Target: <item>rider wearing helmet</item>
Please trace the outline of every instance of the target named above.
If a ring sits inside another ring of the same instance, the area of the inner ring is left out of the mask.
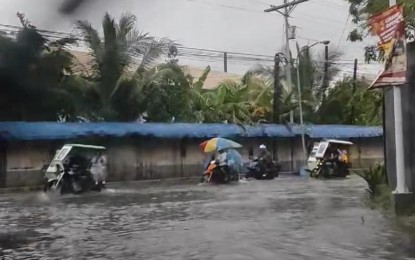
[[[260,152],[259,153],[258,160],[263,162],[265,167],[269,169],[272,167],[273,161],[271,153],[267,150],[267,148],[263,143],[259,148]]]
[[[259,159],[263,159],[267,164],[272,163],[272,158],[271,154],[267,149],[267,148],[263,143],[261,146],[260,144],[259,150],[260,148],[260,152],[258,158]]]

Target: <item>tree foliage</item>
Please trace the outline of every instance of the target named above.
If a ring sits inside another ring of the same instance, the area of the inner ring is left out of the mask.
[[[274,100],[274,85],[273,68],[259,66],[249,71],[239,80],[225,80],[213,89],[206,89],[205,83],[212,69],[208,66],[198,78],[193,78],[177,59],[179,49],[168,39],[157,39],[136,29],[137,18],[130,14],[125,14],[117,21],[108,14],[104,16],[102,24],[103,35],[87,21],[78,21],[77,25],[89,50],[91,58],[80,75],[73,72],[77,61],[67,49],[67,45],[75,43],[74,39],[66,38],[55,41],[48,40],[20,13],[19,18],[23,27],[15,37],[9,37],[5,34],[0,34],[0,120],[51,121],[113,121],[132,122],[145,115],[148,122],[179,122],[252,124],[272,122],[274,102],[280,102],[280,123],[288,122],[290,110],[295,112],[295,122],[299,121],[298,91],[296,87],[289,93],[285,72],[281,69],[280,82],[281,92],[278,99]],[[296,67],[298,65],[304,118],[306,123],[338,123],[375,125],[380,122],[379,118],[381,94],[377,92],[367,91],[367,86],[361,82],[354,82],[347,78],[337,82],[327,92],[322,88],[325,79],[331,82],[337,74],[336,60],[340,54],[334,52],[329,58],[328,74],[324,74],[324,61],[318,58],[306,48],[299,49],[301,54],[293,71],[293,86],[297,85]],[[166,62],[160,63],[163,57]]]
[[[379,13],[389,7],[389,0],[347,0],[350,5],[349,12],[352,18],[352,22],[356,25],[356,28],[352,30],[349,34],[348,39],[353,42],[356,41],[362,41],[366,36],[370,35],[368,22],[368,18],[375,14]],[[397,3],[402,5],[404,9],[405,20],[406,24],[406,33],[407,39],[411,41],[415,40],[415,2],[412,0],[397,0]],[[377,49],[376,46],[368,46],[365,50],[365,59],[367,62],[374,61],[382,61],[384,58],[384,53],[382,49]]]
[[[382,93],[368,89],[368,85],[360,81],[354,82],[352,79],[346,78],[335,83],[328,93],[327,97],[317,111],[314,122],[322,124],[340,124],[363,125],[381,125],[382,101]]]
[[[136,27],[137,19],[134,15],[127,13],[122,15],[118,22],[107,13],[104,17],[102,22],[103,38],[99,33],[88,21],[78,21],[77,26],[85,41],[93,58],[90,64],[91,73],[87,75],[87,79],[94,83],[95,95],[100,98],[97,101],[101,108],[98,113],[90,116],[95,119],[112,120],[133,120],[138,117],[140,102],[139,91],[135,87],[143,87],[142,81],[146,80],[144,75],[162,55],[166,54],[173,43],[169,40],[165,38],[157,39],[146,33],[139,32]],[[126,100],[126,103],[121,104],[119,100]]]
[[[65,49],[66,45],[74,42],[73,39],[67,38],[57,41],[50,41],[43,37],[30,22],[25,18],[23,14],[18,14],[21,23],[23,28],[17,33],[16,37],[12,38],[4,35],[0,36],[0,78],[1,84],[0,111],[0,120],[7,120],[33,121],[40,120],[57,120],[59,115],[72,116],[76,115],[76,109],[71,101],[72,95],[72,82],[71,77],[72,55]]]

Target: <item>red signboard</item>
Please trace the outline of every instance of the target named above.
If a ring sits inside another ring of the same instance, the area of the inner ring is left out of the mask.
[[[396,5],[391,7],[379,14],[372,16],[369,20],[370,29],[371,33],[379,37],[378,47],[382,49],[385,53],[386,60],[385,61],[385,68],[372,84],[371,88],[391,86],[398,86],[406,83],[407,59],[405,31],[405,26],[402,6]]]

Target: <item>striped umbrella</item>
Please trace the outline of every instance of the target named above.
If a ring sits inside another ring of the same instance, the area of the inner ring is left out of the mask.
[[[238,143],[234,142],[234,141],[223,138],[215,138],[208,140],[200,144],[200,149],[205,153],[210,153],[218,150],[233,149],[237,149],[242,147],[243,146]]]

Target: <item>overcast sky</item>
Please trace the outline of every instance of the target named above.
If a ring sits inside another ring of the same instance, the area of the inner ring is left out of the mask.
[[[57,13],[57,9],[62,0],[0,0],[0,24],[19,25],[15,13],[19,11],[24,13],[38,28],[69,32],[73,30],[73,22],[79,19],[87,19],[98,26],[106,10],[116,17],[127,11],[136,15],[139,20],[139,29],[159,37],[168,37],[187,47],[200,48],[267,55],[273,55],[283,49],[283,17],[277,13],[269,14],[263,12],[270,4],[279,5],[284,0],[116,0],[88,0],[81,10],[71,17],[62,16]],[[310,44],[318,40],[331,40],[330,51],[338,50],[344,53],[341,68],[344,73],[350,74],[352,70],[352,60],[356,58],[363,59],[363,47],[365,43],[354,44],[347,42],[347,34],[353,26],[350,22],[346,23],[348,16],[348,3],[344,0],[311,0],[300,5],[293,11],[290,23],[298,27],[297,36],[297,41],[302,45]],[[209,61],[196,57],[188,60],[180,59],[184,63],[189,63],[201,67],[209,64],[215,69],[221,70],[223,66],[220,61]],[[239,73],[254,65],[253,63],[238,64],[230,61],[229,71]],[[375,74],[365,66],[363,73]],[[315,46],[315,51],[321,51],[323,46]],[[295,44],[293,40],[291,49],[295,49]]]

